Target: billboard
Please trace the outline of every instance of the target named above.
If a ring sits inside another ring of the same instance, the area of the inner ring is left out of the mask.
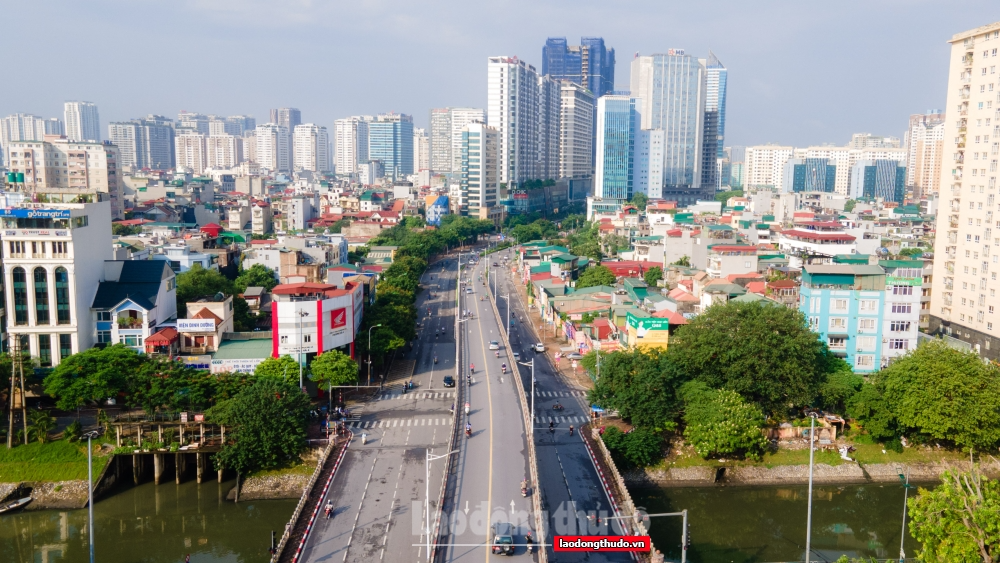
[[[347,313],[346,308],[343,307],[330,311],[330,328],[335,329],[346,326],[347,322]]]
[[[258,364],[263,362],[265,358],[250,358],[246,359],[213,359],[211,362],[211,373],[216,374],[230,372],[253,373]]]
[[[636,330],[640,338],[644,336],[645,332],[651,331],[669,330],[669,323],[668,319],[662,318],[651,318],[653,317],[641,318],[637,317],[632,313],[627,313],[627,323],[629,327]]]
[[[176,360],[181,362],[187,367],[195,369],[210,369],[212,361],[212,357],[209,355],[193,355],[191,356],[180,356],[176,357]]]
[[[178,332],[215,332],[216,328],[215,321],[212,319],[177,319],[177,328]]]
[[[6,217],[25,218],[32,218],[67,219],[71,217],[71,210],[49,209],[36,209],[14,208],[0,208],[0,216]]]

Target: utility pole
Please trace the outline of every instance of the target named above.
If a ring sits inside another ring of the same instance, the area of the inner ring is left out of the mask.
[[[810,425],[810,444],[809,467],[808,494],[807,519],[807,529],[806,546],[805,563],[810,563],[811,537],[811,522],[813,479],[814,446],[815,428],[815,413],[810,413],[811,422]]]
[[[99,430],[86,433],[88,449],[87,453],[88,465],[88,516],[89,538],[89,549],[90,563],[95,563],[94,542],[93,490],[94,488],[92,472],[92,439],[99,434]]]
[[[459,450],[454,450],[446,454],[440,455],[431,455],[428,448],[425,452],[425,531],[427,560],[430,561],[430,519],[429,486],[429,466],[430,462],[447,457],[459,452]]]

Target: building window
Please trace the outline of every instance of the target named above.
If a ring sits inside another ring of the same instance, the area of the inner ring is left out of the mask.
[[[50,335],[46,334],[38,334],[38,354],[41,367],[48,367],[52,365],[51,342]]]
[[[904,350],[908,349],[909,340],[905,339],[889,339],[888,344],[888,348],[892,350]]]
[[[13,300],[15,312],[15,325],[28,325],[28,297],[26,281],[26,274],[24,269],[20,267],[15,267],[12,272],[13,290]]]
[[[876,312],[878,308],[878,300],[861,300],[859,304],[860,311],[865,312]]]
[[[907,332],[910,330],[911,324],[909,321],[892,321],[890,324],[890,332]]]
[[[23,241],[10,241],[9,244],[10,253],[10,257],[17,258],[24,257],[26,247],[26,243]]]
[[[892,295],[913,295],[913,286],[892,286]]]
[[[61,325],[71,324],[70,311],[68,277],[68,273],[66,269],[62,267],[58,267],[55,271],[55,283],[57,314],[57,323]]]
[[[846,348],[846,338],[842,337],[828,337],[828,344],[829,348],[834,349],[842,349]]]
[[[845,330],[847,326],[847,319],[842,317],[835,317],[829,319],[829,326],[830,330]]]
[[[819,324],[819,317],[809,317],[809,325],[810,329],[814,331],[818,330]]]
[[[891,303],[891,313],[901,313],[906,314],[911,313],[912,309],[912,305],[908,303]]]
[[[97,342],[100,344],[106,344],[111,342],[111,331],[97,331]]]
[[[875,336],[860,336],[857,340],[857,349],[865,351],[875,351]]]
[[[859,321],[859,330],[875,330],[876,326],[876,319],[872,318],[860,318]]]
[[[60,360],[67,358],[72,355],[72,336],[69,334],[61,334],[58,336],[59,340],[59,356]]]
[[[127,346],[132,347],[136,347],[140,346],[140,335],[120,335],[119,341]]]
[[[856,367],[860,367],[869,368],[874,365],[874,355],[857,355],[856,358]]]
[[[49,324],[48,286],[47,273],[43,267],[36,267],[33,272],[35,298],[36,316],[36,323],[39,325]]]
[[[303,335],[303,342],[306,343],[311,343],[311,335],[307,334],[305,335]]]
[[[112,319],[112,311],[97,311],[97,322],[110,322]]]
[[[288,342],[288,336],[286,335],[281,335],[280,338],[279,342],[282,344],[287,344]]]
[[[848,299],[833,299],[833,310],[838,311],[846,311],[848,308]]]

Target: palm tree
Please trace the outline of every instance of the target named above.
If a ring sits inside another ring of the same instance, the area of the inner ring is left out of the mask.
[[[29,417],[30,425],[29,432],[33,433],[40,443],[46,443],[48,440],[48,434],[56,425],[56,420],[46,411],[37,410],[30,412]]]

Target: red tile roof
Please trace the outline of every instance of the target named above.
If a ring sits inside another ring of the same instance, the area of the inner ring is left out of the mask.
[[[652,313],[652,317],[657,318],[667,318],[670,326],[689,324],[688,321],[682,314],[666,309]]]
[[[146,344],[169,344],[175,342],[179,339],[179,334],[177,330],[171,327],[167,327],[160,330],[146,338],[144,342]]]

